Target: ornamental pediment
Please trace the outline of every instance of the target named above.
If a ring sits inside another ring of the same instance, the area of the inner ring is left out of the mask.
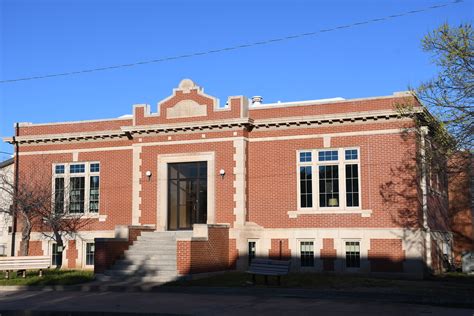
[[[177,103],[172,107],[166,108],[166,118],[168,119],[179,118],[192,117],[207,116],[207,107],[204,103],[202,105],[197,102],[193,100],[182,100]]]

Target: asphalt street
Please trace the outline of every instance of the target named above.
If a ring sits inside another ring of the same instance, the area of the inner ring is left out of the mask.
[[[457,308],[410,304],[379,302],[374,302],[352,298],[327,299],[302,297],[291,297],[279,295],[233,295],[229,293],[222,295],[203,293],[155,292],[92,292],[70,291],[2,291],[0,295],[0,315],[79,315],[138,314],[225,315],[328,315],[428,315],[474,315],[474,309]]]

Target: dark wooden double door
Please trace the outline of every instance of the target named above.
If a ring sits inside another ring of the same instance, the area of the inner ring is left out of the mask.
[[[186,163],[174,163],[168,164],[168,230],[191,230],[194,223],[206,224],[207,220],[207,162],[188,162]]]

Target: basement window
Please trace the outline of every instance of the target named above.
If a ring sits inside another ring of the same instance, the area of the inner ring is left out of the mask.
[[[357,241],[348,241],[345,243],[346,259],[346,267],[349,268],[359,268],[360,266],[360,243]]]
[[[313,241],[301,241],[300,244],[300,255],[301,267],[314,267],[314,246]]]

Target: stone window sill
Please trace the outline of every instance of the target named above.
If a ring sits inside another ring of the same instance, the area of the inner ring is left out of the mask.
[[[306,215],[327,214],[360,214],[362,218],[363,217],[370,217],[372,213],[372,210],[350,209],[323,209],[325,210],[319,209],[299,209],[301,210],[292,211],[288,211],[287,213],[290,219],[291,218],[296,218],[300,215]]]
[[[80,216],[81,219],[94,219],[96,218],[100,221],[98,222],[102,222],[106,221],[107,217],[107,215],[102,215],[98,213],[85,213]],[[75,217],[79,215],[79,213],[74,213],[70,214],[70,217]]]

